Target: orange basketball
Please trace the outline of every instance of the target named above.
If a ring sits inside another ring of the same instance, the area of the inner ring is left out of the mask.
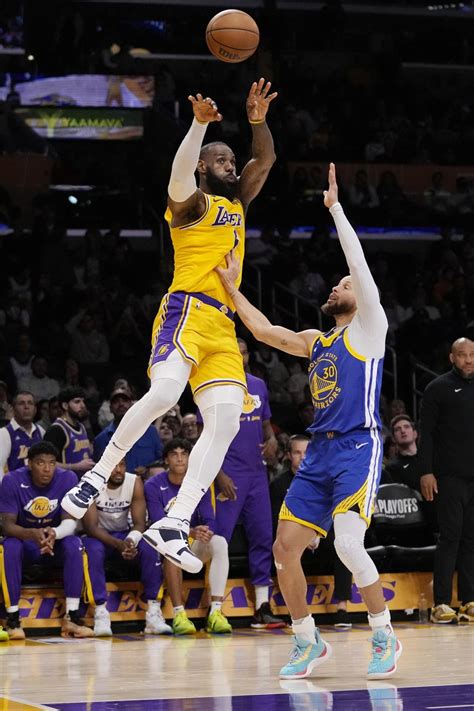
[[[206,42],[211,53],[219,60],[230,63],[236,63],[244,61],[252,55],[258,47],[260,34],[257,24],[250,15],[240,10],[229,9],[216,14],[209,22],[206,29]]]

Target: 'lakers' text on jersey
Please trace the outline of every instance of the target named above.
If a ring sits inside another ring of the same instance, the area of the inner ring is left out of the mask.
[[[204,213],[200,218],[190,224],[178,227],[171,226],[172,218],[171,209],[167,209],[165,217],[169,225],[174,251],[174,278],[168,292],[205,293],[234,310],[234,306],[214,269],[218,266],[226,267],[225,256],[234,249],[242,267],[245,245],[245,219],[242,203],[237,199],[232,202],[221,196],[204,194],[206,205]],[[241,273],[236,285],[239,286],[241,279]]]
[[[204,213],[199,219],[190,224],[178,227],[171,226],[172,218],[171,209],[167,209],[165,216],[169,224],[175,255],[174,278],[168,293],[163,298],[152,328],[152,350],[149,363],[149,373],[154,365],[168,359],[173,350],[177,350],[185,360],[191,364],[190,384],[194,394],[205,388],[217,385],[234,384],[246,389],[242,359],[236,340],[234,322],[234,305],[215,271],[216,266],[226,267],[225,256],[234,249],[241,265],[237,285],[240,285],[244,252],[244,213],[242,203],[238,200],[230,201],[223,197],[204,194],[206,205]]]
[[[38,487],[34,485],[28,467],[23,467],[7,474],[4,478],[0,487],[0,511],[17,515],[17,524],[26,528],[37,528],[47,526],[59,526],[61,519],[61,508],[60,504],[64,496],[77,482],[77,476],[71,471],[57,468],[51,481],[46,487]]]
[[[309,368],[309,383],[315,411],[314,420],[309,430],[314,433],[327,432],[335,432],[344,433],[359,429],[381,429],[381,423],[378,410],[382,378],[383,358],[365,358],[354,351],[349,341],[347,327],[340,329],[334,329],[316,339],[312,347]]]

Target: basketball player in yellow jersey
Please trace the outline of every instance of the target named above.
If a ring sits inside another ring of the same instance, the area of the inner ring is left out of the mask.
[[[173,281],[161,304],[153,326],[149,373],[151,380],[150,390],[125,415],[98,463],[63,500],[62,506],[73,518],[81,518],[106,484],[111,472],[153,420],[163,414],[177,402],[188,380],[203,419],[203,431],[190,456],[188,471],[169,516],[155,523],[144,535],[146,541],[174,563],[190,572],[198,572],[203,564],[190,550],[187,539],[191,515],[219,471],[228,448],[239,429],[246,383],[242,360],[235,336],[234,306],[214,268],[225,265],[225,255],[234,248],[242,263],[245,234],[245,213],[250,202],[260,191],[275,160],[273,140],[265,119],[268,109],[277,93],[270,93],[271,83],[261,79],[252,84],[246,102],[247,116],[252,129],[252,157],[237,177],[235,153],[225,143],[215,142],[202,146],[208,123],[223,120],[214,101],[199,94],[189,97],[194,113],[194,121],[175,155],[168,190],[168,206],[165,216],[169,225],[175,254],[175,268]],[[199,187],[195,180],[196,168],[199,178]]]

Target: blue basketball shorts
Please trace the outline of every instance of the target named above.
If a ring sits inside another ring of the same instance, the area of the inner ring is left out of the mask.
[[[326,536],[332,525],[333,517],[339,513],[344,513],[356,507],[360,515],[369,526],[381,473],[383,449],[381,434],[377,429],[364,429],[342,434],[331,432],[314,434],[305,456],[289,488],[279,515],[279,519],[294,521],[313,529],[322,536]]]

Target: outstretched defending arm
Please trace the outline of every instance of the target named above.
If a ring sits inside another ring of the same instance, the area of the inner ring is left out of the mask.
[[[242,321],[257,339],[273,347],[295,356],[309,357],[312,344],[320,332],[316,330],[308,330],[300,332],[295,332],[280,326],[273,326],[265,315],[252,305],[238,289],[235,284],[239,271],[240,263],[232,252],[226,256],[227,270],[217,266],[216,270],[226,290],[229,294]]]
[[[378,290],[367,263],[359,238],[345,215],[342,207],[338,201],[338,191],[337,187],[335,165],[331,162],[329,170],[329,190],[324,192],[324,203],[329,209],[334,220],[341,245],[348,264],[357,305],[357,314],[351,325],[351,340],[355,348],[359,350],[358,346],[362,345],[361,353],[365,355],[363,342],[367,339],[378,342],[372,344],[371,349],[381,350],[381,353],[367,353],[367,355],[383,355],[386,331],[388,326],[385,313],[381,305]]]
[[[222,120],[222,116],[218,111],[217,106],[213,100],[209,98],[204,99],[200,93],[195,96],[190,95],[188,98],[192,104],[195,117],[191,126],[178,149],[173,162],[170,179],[168,187],[169,205],[175,217],[185,216],[202,205],[202,211],[205,207],[205,199],[196,186],[195,173],[203,140],[209,123]]]

